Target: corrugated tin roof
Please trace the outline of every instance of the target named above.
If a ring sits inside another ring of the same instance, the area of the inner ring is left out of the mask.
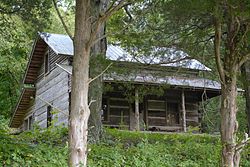
[[[70,37],[66,35],[58,34],[54,34],[42,32],[43,33],[39,33],[40,36],[49,46],[54,51],[58,54],[67,55],[73,55],[73,43]]]
[[[114,74],[110,74],[104,75],[104,80],[107,81],[129,81],[141,83],[150,83],[165,84],[173,86],[189,87],[196,88],[203,88],[216,90],[220,90],[221,86],[220,83],[217,82],[212,80],[201,78],[189,78],[174,76],[164,76],[166,77],[161,76],[157,77],[150,74],[142,76],[143,75],[138,74],[133,76],[134,75],[126,76],[119,75],[112,73]]]
[[[152,54],[148,56],[134,56],[130,54],[120,47],[118,46],[113,45],[109,45],[107,49],[107,57],[111,60],[119,61],[134,62],[146,64],[157,64],[161,66],[174,67],[179,67],[191,69],[200,70],[211,71],[211,69],[207,67],[198,61],[194,59],[192,59],[185,53],[181,51],[177,51],[173,49],[165,48],[164,47],[165,52],[163,51],[159,51],[159,49],[152,51]],[[165,53],[163,55],[159,55],[159,52]],[[156,55],[153,54],[155,53]]]
[[[211,71],[211,69],[210,69],[198,61],[194,59],[189,59],[183,60],[184,57],[188,57],[189,56],[185,53],[181,51],[177,51],[173,49],[168,49],[168,54],[164,53],[163,55],[159,56],[142,56],[138,57],[134,56],[131,55],[119,46],[115,45],[108,45],[107,51],[106,54],[107,58],[111,60],[118,61],[135,62],[147,64],[158,64],[162,66],[175,67],[179,67],[191,69],[200,70]],[[40,37],[58,54],[67,55],[73,55],[73,43],[70,37],[66,35],[58,34],[54,34],[48,33],[42,32],[44,33],[39,33]],[[169,61],[172,62],[174,61],[176,63],[168,63]],[[152,52],[157,52],[160,50],[156,50]],[[176,62],[176,61],[178,60],[182,60],[178,62]]]
[[[113,72],[114,73],[108,74],[104,74],[104,81],[128,81],[140,83],[149,83],[156,84],[154,83],[161,84],[167,84],[173,86],[191,87],[195,88],[199,88],[204,89],[202,88],[217,90],[219,91],[221,88],[221,86],[219,82],[203,78],[191,78],[176,76],[154,76],[151,74],[143,74],[139,73],[127,75],[117,74]],[[72,74],[72,66],[61,64],[60,63],[59,67],[70,74]]]

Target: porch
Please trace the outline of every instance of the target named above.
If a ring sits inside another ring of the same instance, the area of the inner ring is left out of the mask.
[[[167,89],[164,94],[160,96],[152,95],[145,95],[139,98],[139,93],[136,88],[134,91],[134,100],[130,100],[124,96],[122,91],[114,91],[104,94],[103,99],[103,111],[102,118],[104,126],[115,128],[134,130],[164,131],[173,132],[178,132],[182,131],[186,132],[188,126],[200,126],[201,114],[199,110],[199,107],[201,92],[187,90],[181,89]]]

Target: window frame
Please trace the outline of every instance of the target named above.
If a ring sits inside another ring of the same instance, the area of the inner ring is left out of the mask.
[[[32,114],[28,116],[24,119],[24,130],[32,130],[33,120],[33,115]]]
[[[50,73],[50,61],[49,50],[47,50],[44,55],[44,74],[46,75]]]
[[[48,105],[46,110],[48,111],[46,111],[47,115],[46,119],[47,117],[47,128],[51,126],[52,125],[53,115],[51,111],[53,110],[52,106],[49,105],[49,107]]]

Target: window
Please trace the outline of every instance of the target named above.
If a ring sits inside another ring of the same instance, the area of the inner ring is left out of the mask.
[[[50,69],[49,68],[49,52],[46,52],[44,58],[44,70],[45,74],[49,73]]]
[[[69,116],[71,112],[71,92],[69,92]]]
[[[28,119],[28,125],[30,131],[32,128],[33,121],[33,117],[31,115]]]
[[[33,119],[32,115],[30,116],[24,120],[24,130],[31,130],[32,128]]]
[[[47,127],[50,127],[51,126],[52,118],[52,114],[51,110],[52,112],[52,108],[53,107],[49,106],[47,108]]]
[[[24,130],[30,130],[28,128],[29,124],[28,123],[28,119],[25,119],[24,122]]]

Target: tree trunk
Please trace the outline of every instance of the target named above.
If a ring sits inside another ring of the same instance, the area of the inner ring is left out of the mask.
[[[76,3],[75,29],[74,46],[73,74],[72,77],[71,103],[71,110],[69,122],[69,166],[86,166],[87,160],[87,143],[88,125],[88,121],[90,113],[88,105],[88,98],[89,76],[89,66],[90,50],[90,46],[88,42],[90,38],[91,30],[90,14],[91,4],[89,0],[77,0]]]
[[[236,97],[237,97],[236,75],[236,72],[233,72],[234,74],[228,78],[225,79],[226,82],[222,84],[221,107],[221,132],[222,152],[222,166],[225,167],[238,167],[240,158],[240,154],[239,153],[236,149],[236,133],[238,128],[238,124],[236,119],[237,107]]]
[[[90,107],[91,112],[89,122],[90,129],[89,130],[89,134],[91,141],[91,142],[95,143],[99,142],[102,132],[102,122],[101,118],[102,102],[103,84],[102,86],[102,77],[99,77],[90,84],[89,95],[89,101],[94,100]],[[100,56],[104,57],[106,52],[106,39],[104,39],[97,42],[92,48],[91,55],[90,72],[90,77],[92,78],[98,75],[102,72],[103,68],[101,67],[103,66],[101,61],[98,61],[98,56]],[[103,36],[105,33],[104,25],[100,32],[98,36]]]
[[[95,143],[99,142],[102,132],[102,122],[101,118],[102,102],[103,84],[102,86],[102,77],[99,77],[90,84],[89,93],[89,101],[94,101],[90,106],[91,114],[90,112],[89,126],[90,126],[89,130],[90,142]],[[106,53],[107,43],[105,38],[101,39],[102,38],[105,34],[105,24],[102,24],[97,34],[97,39],[101,38],[100,39],[102,40],[97,41],[94,45],[91,50],[90,72],[90,78],[93,78],[101,73],[103,69],[102,58],[105,57]],[[109,0],[100,0],[91,10],[93,15],[97,18],[99,14],[106,10]],[[101,59],[99,58],[102,57]]]

